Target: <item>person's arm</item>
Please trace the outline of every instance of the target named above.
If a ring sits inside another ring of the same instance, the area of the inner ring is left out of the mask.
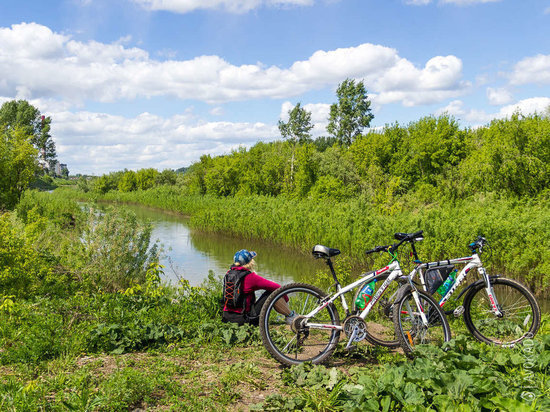
[[[250,293],[259,290],[273,291],[277,289],[281,286],[277,283],[264,278],[254,272],[252,272],[244,278],[244,293]]]
[[[264,278],[254,272],[252,272],[244,278],[244,283],[243,285],[244,289],[244,293],[251,293],[257,290],[264,290],[272,292],[282,286],[277,283]],[[284,307],[281,311],[277,309],[280,313],[286,314],[290,311],[287,311]],[[288,298],[285,294],[284,301],[288,302]]]

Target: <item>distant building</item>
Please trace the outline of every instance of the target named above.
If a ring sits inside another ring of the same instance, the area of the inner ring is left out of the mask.
[[[60,163],[56,161],[54,165],[53,171],[55,176],[61,176],[61,165]]]
[[[67,166],[67,164],[62,164],[57,161],[50,163],[51,169],[52,171],[54,176],[68,176],[69,172]]]

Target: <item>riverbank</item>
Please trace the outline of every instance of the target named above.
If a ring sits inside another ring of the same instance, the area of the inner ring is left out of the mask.
[[[469,255],[467,245],[479,235],[486,237],[493,248],[482,257],[491,273],[498,273],[523,282],[540,297],[548,296],[550,289],[550,203],[544,200],[521,200],[500,199],[492,195],[478,195],[451,203],[433,204],[402,203],[394,210],[382,210],[377,206],[359,198],[341,202],[261,196],[231,197],[187,195],[176,187],[161,186],[146,191],[124,192],[112,191],[102,195],[65,190],[59,195],[89,199],[142,204],[191,216],[190,225],[201,230],[221,232],[241,237],[265,239],[309,253],[312,245],[320,243],[339,248],[356,263],[368,268],[385,264],[385,256],[365,257],[364,251],[374,246],[393,243],[393,232],[424,230],[425,240],[417,247],[422,260],[436,260]]]

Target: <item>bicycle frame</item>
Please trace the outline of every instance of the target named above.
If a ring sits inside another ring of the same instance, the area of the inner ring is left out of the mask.
[[[304,315],[306,319],[314,316],[327,306],[333,303],[340,297],[344,308],[348,313],[348,307],[345,299],[344,294],[367,281],[373,280],[381,275],[390,274],[360,314],[359,316],[364,320],[386,290],[390,284],[403,274],[399,263],[397,260],[388,264],[387,266],[367,275],[348,285],[342,288],[337,282],[337,292],[331,296],[329,295],[322,304],[309,313]],[[330,325],[326,324],[310,323],[306,320],[305,327],[316,329],[329,329],[344,330],[343,326]],[[413,295],[421,316],[422,321],[427,327],[428,321],[423,311],[415,288],[413,286]]]
[[[485,283],[485,287],[493,312],[497,316],[502,316],[502,312],[501,312],[488,275],[480,259],[479,254],[475,253],[472,256],[452,259],[442,261],[423,263],[416,266],[410,273],[408,276],[411,284],[415,275],[418,273],[422,287],[427,292],[427,286],[425,282],[423,269],[428,269],[431,267],[439,266],[442,264],[466,264],[463,269],[459,272],[453,285],[441,299],[438,303],[441,308],[448,300],[457,289],[472,269],[476,268]]]

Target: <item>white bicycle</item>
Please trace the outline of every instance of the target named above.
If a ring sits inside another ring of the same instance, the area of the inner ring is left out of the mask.
[[[417,276],[420,281],[422,289],[432,295],[436,293],[438,287],[453,270],[457,274],[453,284],[447,291],[440,290],[443,294],[437,303],[442,309],[470,273],[474,273],[475,268],[481,278],[470,284],[463,289],[454,300],[458,301],[464,295],[463,304],[455,309],[446,312],[446,314],[462,315],[466,326],[472,335],[477,339],[485,343],[503,346],[513,346],[525,339],[534,337],[540,327],[541,315],[539,306],[533,294],[519,282],[496,275],[491,277],[487,272],[481,260],[481,254],[490,247],[485,237],[478,236],[475,241],[468,245],[472,253],[470,256],[434,262],[420,263],[414,244],[415,239],[410,240],[414,258],[417,264],[409,275],[411,285]],[[407,313],[396,311],[401,315],[395,318],[397,335],[402,336],[400,324],[407,320]],[[455,265],[465,265],[460,272],[456,271]]]
[[[327,294],[318,287],[303,283],[294,283],[283,286],[272,293],[266,301],[261,311],[259,326],[263,344],[271,355],[284,365],[293,365],[308,361],[317,364],[326,361],[334,351],[343,331],[347,339],[346,349],[351,348],[354,343],[367,339],[373,343],[396,347],[404,339],[394,335],[395,328],[393,319],[394,305],[382,305],[384,295],[390,297],[384,301],[398,302],[415,324],[415,336],[409,335],[416,345],[422,343],[440,345],[451,338],[450,328],[445,315],[433,298],[427,293],[416,288],[412,282],[403,287],[399,281],[403,274],[395,253],[400,246],[422,233],[418,232],[405,236],[398,244],[376,247],[366,253],[386,251],[393,257],[388,265],[378,270],[367,273],[355,282],[343,287],[339,283],[331,258],[340,254],[339,250],[316,244],[312,252],[314,257],[324,259],[329,267],[335,283],[335,293]],[[360,310],[348,306],[344,295],[358,287],[373,281],[382,283],[364,308]],[[275,302],[286,297],[291,310],[298,314],[288,326],[285,321],[285,317],[275,310]],[[336,304],[339,299],[346,316],[342,324]],[[365,319],[375,312],[378,316],[373,323],[367,323]],[[377,306],[381,307],[381,311],[372,311]]]

